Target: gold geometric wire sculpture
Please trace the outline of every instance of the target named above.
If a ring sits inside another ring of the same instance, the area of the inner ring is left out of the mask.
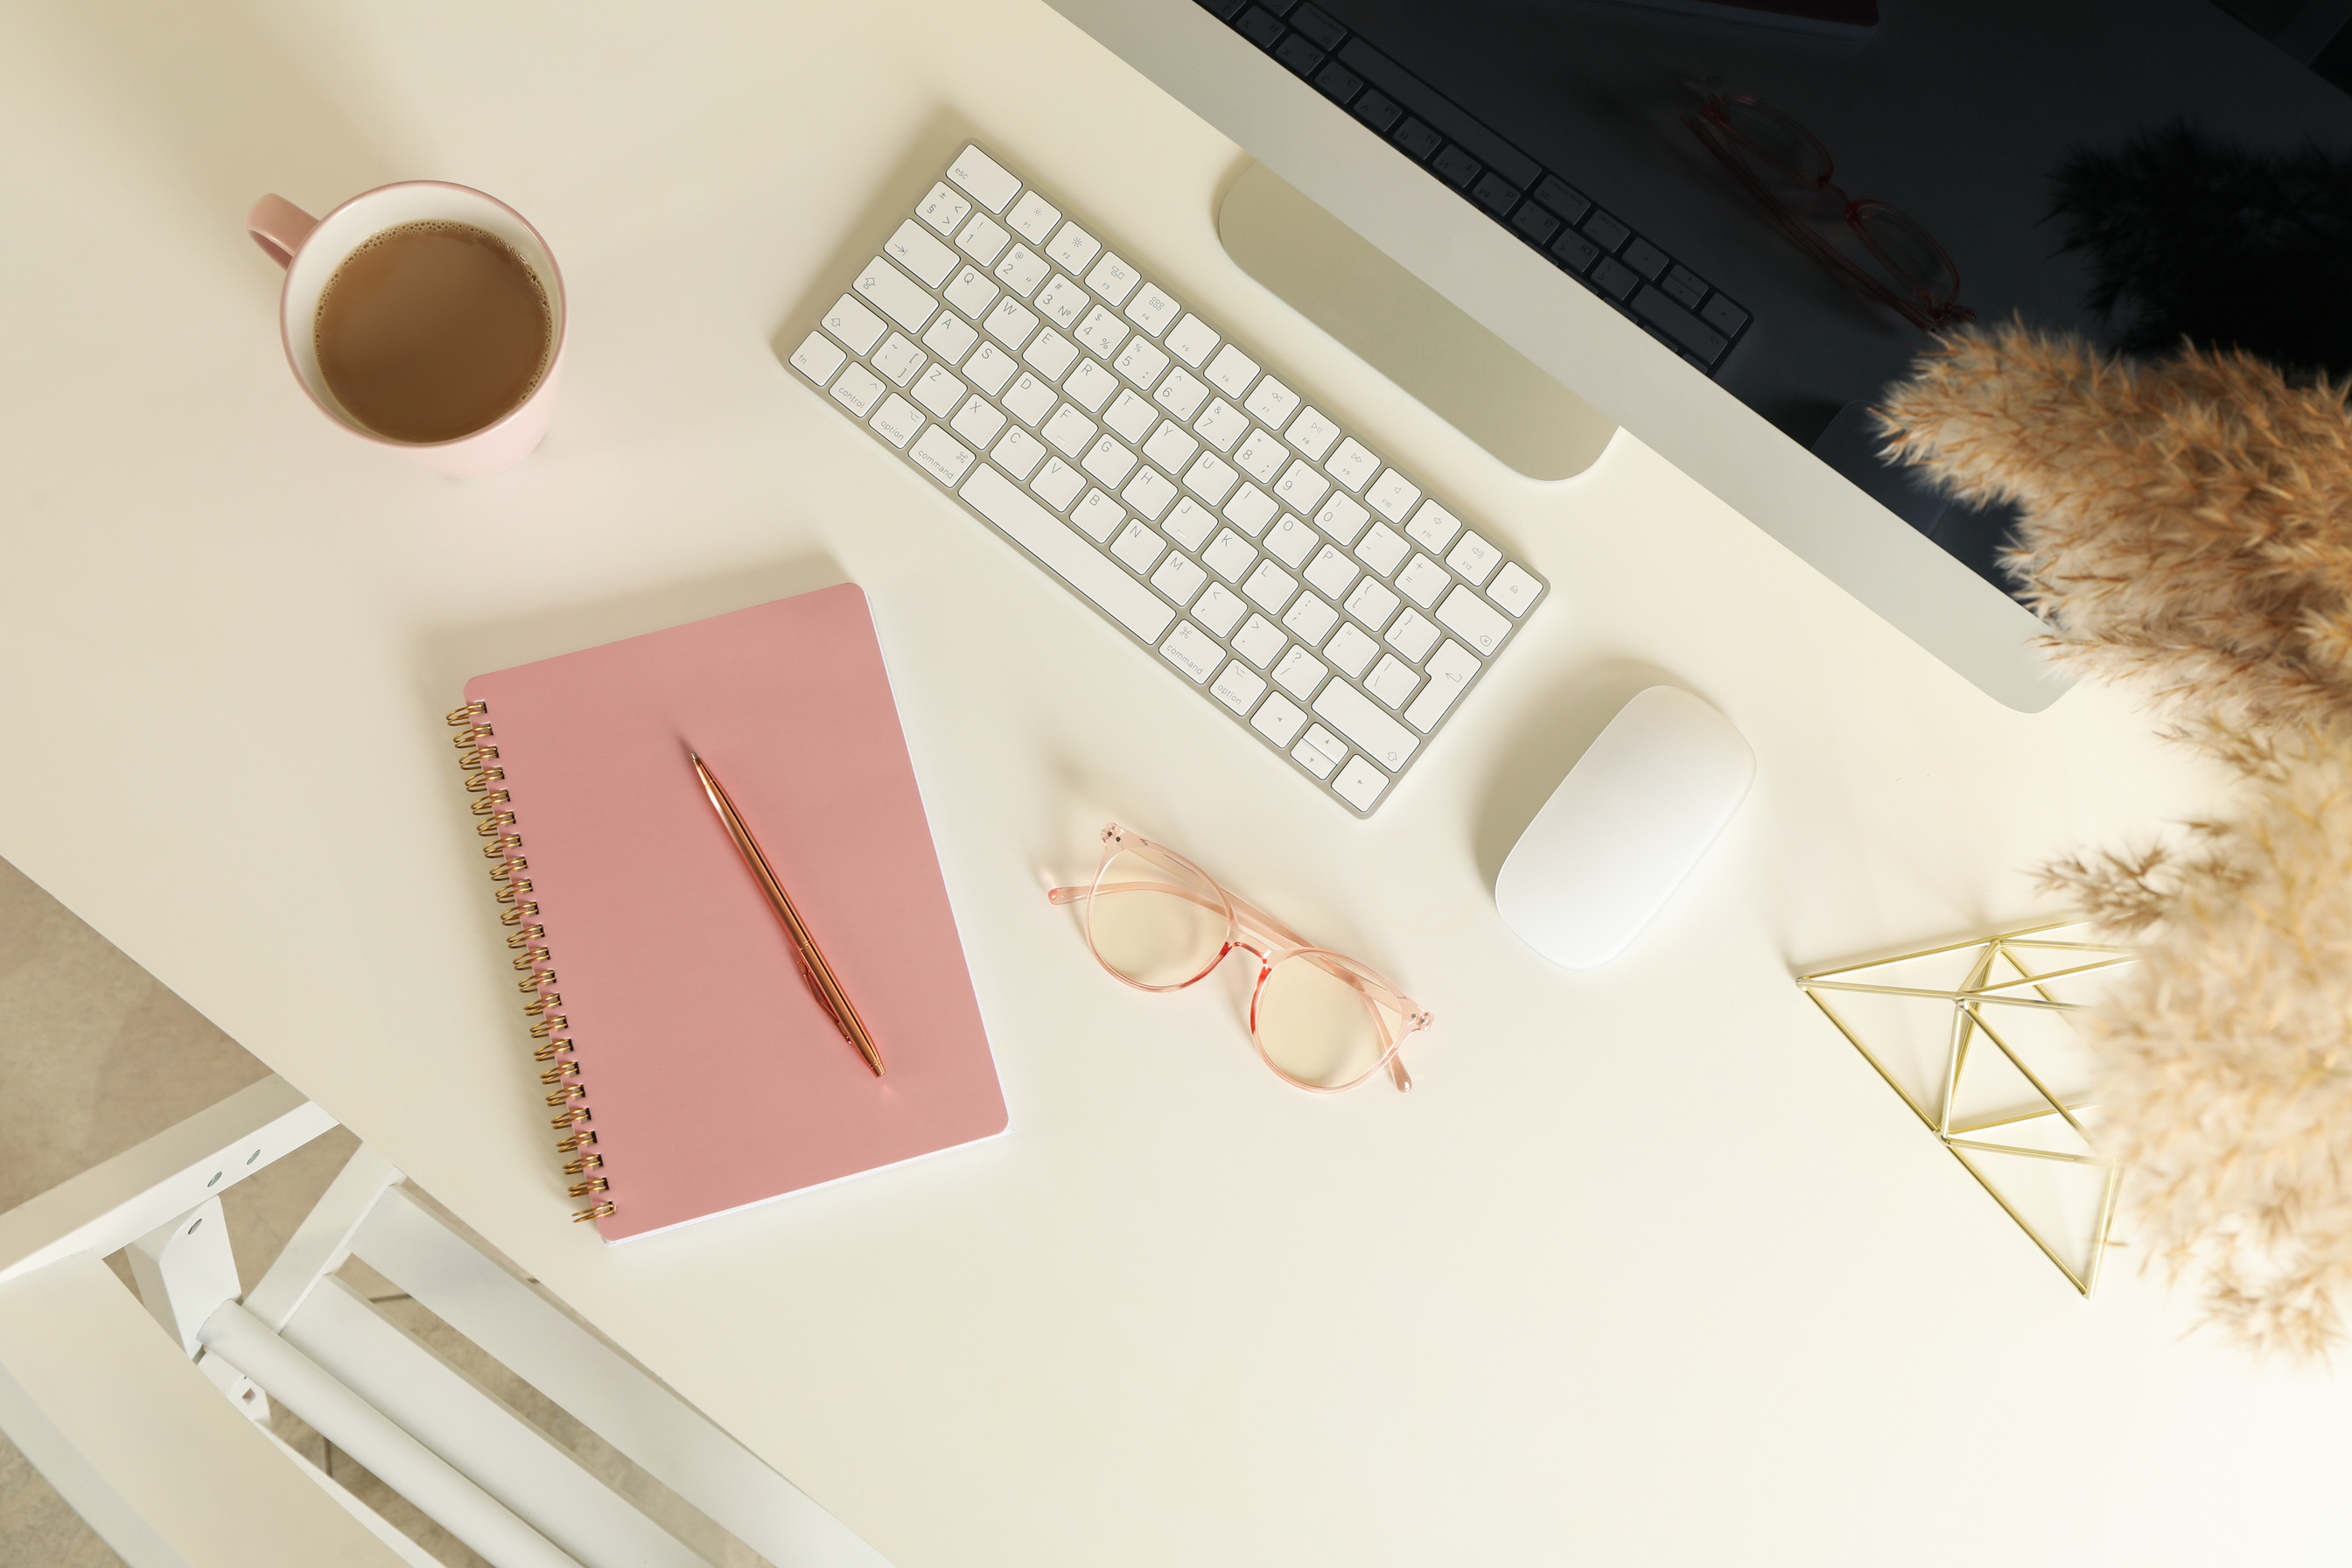
[[[2137,958],[2130,949],[2068,938],[2087,929],[2081,922],[2063,922],[2007,932],[1798,977],[1798,984],[1868,1062],[2084,1297],[2094,1292],[2107,1244],[2121,1170],[2099,1157],[2086,1121],[2096,1121],[2088,1093],[2092,1066],[2066,1015],[2089,1005],[2106,979]]]

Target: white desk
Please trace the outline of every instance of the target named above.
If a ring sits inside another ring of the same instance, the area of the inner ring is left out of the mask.
[[[2158,746],[2118,697],[2081,689],[2033,718],[2000,710],[1629,440],[1563,486],[1520,481],[1360,370],[1223,258],[1210,215],[1240,155],[1035,3],[696,7],[52,4],[2,14],[0,353],[0,849],[901,1564],[1972,1563],[2294,1561],[2346,1536],[2352,1405],[2325,1377],[2260,1371],[2180,1331],[2182,1311],[2124,1267],[2086,1307],[1789,984],[1798,967],[2040,910],[2021,867],[2208,802],[2211,781]],[[638,1246],[607,1250],[567,1212],[442,717],[468,674],[849,578],[871,595],[1015,1122],[1006,1141]],[[1391,804],[1362,826],[1304,787],[795,382],[770,340],[853,264],[846,240],[970,127],[1095,208],[1141,254],[1524,549],[1559,592]],[[510,199],[549,236],[570,281],[574,337],[553,436],[520,469],[455,484],[367,451],[317,416],[287,375],[272,321],[278,276],[238,224],[265,188],[311,206],[415,174],[457,178]],[[1038,868],[1081,872],[1109,814],[1177,843],[1293,923],[1394,973],[1440,1020],[1411,1057],[1420,1090],[1310,1100],[1264,1072],[1217,986],[1170,1000],[1116,986],[1038,893]],[[1553,972],[1501,930],[1486,889],[1508,837],[1619,700],[1665,678],[1714,700],[1755,743],[1760,781],[1727,837],[1634,952],[1598,974]]]

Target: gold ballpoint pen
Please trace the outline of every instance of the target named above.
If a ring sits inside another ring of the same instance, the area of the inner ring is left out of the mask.
[[[883,1077],[887,1070],[878,1048],[825,958],[723,787],[695,752],[688,754],[711,802],[748,868],[752,871],[791,938],[804,975],[819,1001],[833,1018],[845,1038],[857,1049],[875,1076]]]

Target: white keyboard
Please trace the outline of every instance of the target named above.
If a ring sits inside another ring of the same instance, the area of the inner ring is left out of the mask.
[[[1258,362],[986,153],[969,145],[791,356],[791,363],[884,444],[956,497],[1264,744],[1360,816],[1373,811],[1547,590],[1545,584]]]

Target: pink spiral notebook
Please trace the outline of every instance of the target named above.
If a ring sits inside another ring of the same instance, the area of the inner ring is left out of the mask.
[[[995,1135],[1007,1129],[1007,1113],[866,603],[858,587],[842,585],[473,679],[456,715],[475,816],[499,863],[491,868],[547,1092],[549,1124],[575,1195],[607,1243],[628,1239]],[[690,747],[722,782],[872,1034],[889,1070],[877,1079],[816,1000],[782,926],[696,778]]]

